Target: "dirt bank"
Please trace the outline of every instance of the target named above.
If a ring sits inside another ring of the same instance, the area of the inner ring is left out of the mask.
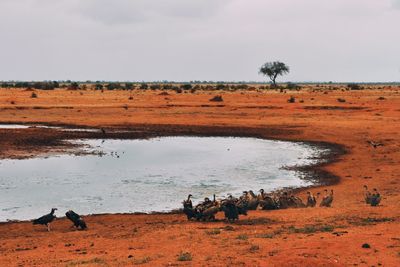
[[[251,136],[299,141],[323,142],[343,145],[348,153],[340,156],[339,160],[321,169],[342,179],[333,186],[335,197],[333,208],[298,209],[263,212],[252,212],[239,223],[228,227],[224,222],[208,223],[186,222],[182,215],[113,215],[91,216],[87,218],[90,229],[84,232],[70,231],[68,222],[62,219],[54,223],[51,234],[27,222],[0,224],[0,265],[35,265],[52,266],[148,264],[154,266],[173,265],[234,266],[247,265],[256,266],[287,265],[343,266],[347,265],[370,266],[397,266],[400,262],[399,173],[399,141],[400,96],[398,87],[382,90],[352,91],[337,90],[326,93],[311,88],[290,93],[246,91],[240,92],[200,92],[193,94],[178,94],[171,92],[166,97],[158,92],[120,91],[107,92],[91,91],[38,91],[38,98],[32,99],[29,92],[22,90],[0,90],[0,122],[80,125],[105,129],[107,137],[123,138],[148,137],[150,132],[159,135],[187,134]],[[23,157],[45,153],[56,153],[71,147],[62,141],[66,138],[83,138],[86,133],[67,133],[44,129],[0,130],[0,157]],[[378,188],[384,196],[382,207],[375,208],[364,206],[362,188],[364,184]],[[192,261],[178,261],[180,252],[190,252]],[[223,96],[224,101],[217,104],[207,101],[215,94]],[[385,145],[375,148],[366,141],[380,142]],[[290,94],[296,97],[296,103],[287,103]],[[124,129],[135,130],[134,134],[117,132]],[[367,242],[371,248],[361,248]],[[91,135],[102,135],[100,131]],[[304,198],[304,191],[298,194]]]

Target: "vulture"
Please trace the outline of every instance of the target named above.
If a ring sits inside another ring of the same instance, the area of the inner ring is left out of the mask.
[[[306,206],[309,207],[315,207],[317,202],[315,197],[311,192],[307,192],[307,202]]]
[[[188,220],[190,220],[195,217],[196,217],[197,213],[196,212],[194,208],[193,210],[193,205],[191,199],[192,195],[190,194],[189,194],[187,199],[183,201],[183,211],[185,215],[186,215]]]
[[[75,211],[70,210],[66,212],[66,216],[69,220],[73,222],[73,226],[74,226],[79,229],[83,230],[87,229],[87,226],[85,222],[81,217],[81,216],[74,212]]]
[[[248,190],[246,197],[247,195],[248,209],[249,210],[256,210],[258,206],[259,202],[258,198],[257,197],[253,192],[251,189],[249,192]]]
[[[381,200],[381,198],[380,194],[377,190],[376,188],[372,190],[374,191],[371,197],[371,203],[370,201],[371,206],[378,206]]]
[[[50,223],[57,217],[54,214],[57,209],[58,208],[52,208],[50,213],[41,217],[37,219],[33,220],[33,225],[46,225],[47,227],[47,229],[50,233]]]
[[[332,189],[330,194],[327,193],[327,190],[325,190],[325,195],[322,200],[320,204],[320,207],[331,207],[331,205],[333,201],[333,191]]]
[[[273,210],[278,209],[278,204],[273,197],[269,196],[265,196],[264,199],[259,201],[259,204],[258,209],[263,210]]]
[[[226,200],[228,201],[223,202],[221,206],[221,208],[224,213],[226,219],[230,222],[234,222],[235,220],[239,220],[239,213],[238,208],[232,200]]]

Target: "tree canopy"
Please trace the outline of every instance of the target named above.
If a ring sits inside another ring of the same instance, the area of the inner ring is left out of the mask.
[[[265,76],[269,77],[272,82],[274,87],[276,87],[276,81],[277,77],[289,73],[290,69],[289,68],[285,63],[277,61],[273,61],[275,62],[268,62],[261,66],[259,73]]]

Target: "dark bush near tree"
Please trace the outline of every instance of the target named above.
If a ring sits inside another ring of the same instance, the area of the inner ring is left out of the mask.
[[[159,84],[151,84],[150,87],[151,90],[157,90],[161,89],[161,85]]]
[[[359,84],[353,83],[351,83],[346,86],[351,90],[361,90],[362,88]]]
[[[286,89],[291,90],[297,90],[301,89],[301,86],[298,85],[294,83],[288,82],[286,86]]]
[[[240,84],[235,87],[238,89],[244,90],[248,89],[248,85],[246,84]]]
[[[28,82],[19,82],[15,83],[13,87],[18,88],[27,88],[31,87],[31,84]]]
[[[79,84],[77,82],[74,82],[70,83],[70,89],[74,89],[75,90],[79,89]]]
[[[125,88],[126,90],[130,90],[134,89],[134,87],[133,83],[125,83]]]
[[[107,90],[115,90],[122,89],[125,87],[122,87],[120,83],[110,83],[106,85]]]
[[[30,85],[30,87],[41,90],[54,90],[55,88],[59,88],[59,83],[55,81],[53,82],[35,82]]]
[[[227,89],[227,86],[224,84],[217,84],[216,87],[217,90],[223,90]]]
[[[96,83],[95,86],[95,90],[102,90],[103,89],[103,85],[99,83]]]
[[[183,92],[184,91],[180,88],[176,86],[174,86],[173,89],[175,92],[179,94]]]
[[[179,87],[184,90],[188,90],[192,89],[192,85],[188,83],[187,84],[183,84]]]
[[[173,85],[169,84],[164,84],[163,87],[164,90],[169,90],[173,89]]]
[[[141,83],[139,89],[146,90],[149,88],[148,84],[146,83]]]

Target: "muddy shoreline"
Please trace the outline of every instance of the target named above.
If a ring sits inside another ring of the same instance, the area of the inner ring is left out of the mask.
[[[91,154],[91,152],[85,152],[80,145],[73,144],[68,140],[93,139],[122,139],[129,140],[179,136],[204,137],[239,137],[258,138],[268,140],[285,141],[306,144],[316,149],[325,150],[316,158],[317,162],[313,164],[300,166],[291,166],[285,167],[285,169],[300,172],[303,180],[310,181],[314,184],[306,187],[288,187],[277,190],[280,191],[284,190],[296,193],[300,193],[307,189],[333,185],[340,181],[340,177],[324,169],[328,165],[339,160],[341,156],[348,153],[343,145],[325,142],[314,141],[293,140],[289,137],[281,139],[280,135],[286,136],[294,134],[294,131],[276,128],[272,129],[260,128],[208,126],[156,125],[141,125],[126,127],[116,125],[113,127],[108,127],[104,129],[105,133],[101,132],[63,132],[62,129],[46,128],[34,128],[18,129],[16,134],[14,129],[0,130],[0,134],[4,131],[3,137],[11,134],[6,132],[11,131],[13,138],[25,141],[17,143],[19,149],[24,149],[24,144],[29,143],[32,150],[32,143],[38,150],[26,156],[21,156],[15,159],[24,159],[51,155],[52,153],[61,154],[69,154],[80,155]],[[84,129],[91,128],[80,125],[23,123],[14,122],[11,124],[39,126],[62,127],[68,129]],[[179,206],[175,209],[170,211],[142,213],[143,212],[124,213],[122,214],[145,215],[178,214],[182,212]],[[115,213],[102,213],[98,214],[90,214],[87,216],[100,215],[110,215]],[[41,138],[35,139],[35,136],[45,136],[45,139]],[[18,220],[9,220],[10,223],[17,222],[21,222]],[[49,150],[43,155],[42,148]],[[3,161],[8,157],[0,157]],[[18,139],[18,135],[21,135],[22,139]],[[242,190],[254,189],[250,187]]]

